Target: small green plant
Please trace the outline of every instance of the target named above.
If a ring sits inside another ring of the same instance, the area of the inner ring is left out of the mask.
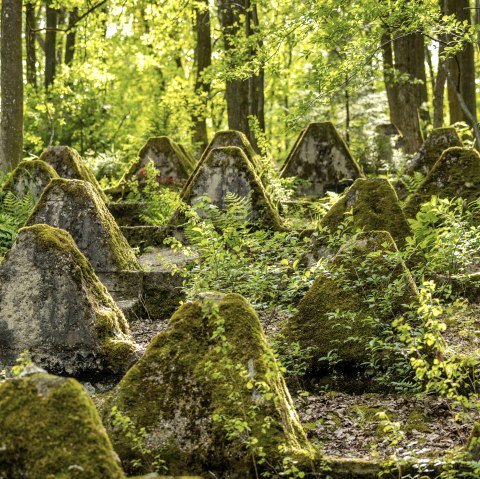
[[[130,190],[128,197],[129,200],[142,201],[143,207],[140,217],[145,223],[155,226],[161,226],[167,223],[175,211],[181,207],[182,203],[178,192],[160,184],[158,180],[160,177],[159,172],[151,161],[144,167],[142,167],[137,175],[129,184]]]
[[[16,364],[10,368],[10,372],[13,377],[19,377],[25,369],[29,365],[33,364],[30,354],[28,350],[24,350],[19,356],[16,360]]]
[[[480,259],[478,253],[480,246],[480,227],[477,220],[480,207],[479,200],[469,204],[461,198],[451,199],[443,199],[433,196],[430,201],[422,205],[415,219],[408,220],[415,235],[407,239],[406,256],[422,255],[424,259],[412,270],[419,278],[430,277],[434,274],[441,274],[449,276],[466,273],[476,270],[480,265]]]
[[[138,429],[131,418],[119,411],[115,405],[110,413],[111,422],[114,428],[119,430],[131,443],[133,450],[139,453],[140,458],[131,460],[130,465],[134,470],[137,469],[148,468],[149,470],[153,470],[159,473],[165,473],[169,471],[165,464],[165,461],[153,454],[152,450],[146,445],[146,440],[147,434],[145,428]]]
[[[203,198],[191,209],[186,211],[187,223],[184,230],[192,249],[198,255],[193,266],[186,274],[184,285],[188,297],[194,297],[203,291],[212,291],[235,292],[243,295],[251,301],[256,309],[265,309],[272,307],[290,310],[312,283],[316,266],[307,266],[304,261],[309,248],[309,239],[304,239],[296,232],[275,232],[253,229],[250,224],[250,198],[241,197],[228,193],[226,197],[226,210],[221,210],[212,204],[207,198]]]
[[[11,247],[17,236],[17,232],[24,224],[32,212],[35,205],[35,201],[32,193],[30,192],[19,198],[9,191],[0,195],[0,255],[4,255]]]

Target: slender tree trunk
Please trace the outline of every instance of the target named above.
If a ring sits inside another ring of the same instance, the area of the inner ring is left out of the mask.
[[[75,26],[78,20],[79,15],[78,12],[78,7],[76,7],[69,13],[68,28],[68,32],[66,37],[65,58],[65,65],[71,66],[73,62],[75,52],[76,36],[76,28]]]
[[[57,17],[58,11],[50,7],[50,1],[47,0],[46,7],[46,23],[45,46],[45,88],[48,90],[55,78],[56,72],[56,39]]]
[[[199,150],[202,151],[208,146],[208,138],[206,120],[206,111],[208,99],[211,88],[211,81],[204,78],[205,71],[211,66],[212,45],[209,4],[208,0],[204,0],[195,7],[195,18],[196,42],[195,57],[197,69],[196,74],[195,90],[198,95],[201,95],[202,111],[196,114],[193,119],[194,123],[194,143],[199,145]]]
[[[421,103],[421,91],[416,83],[416,75],[420,71],[417,63],[419,56],[415,49],[420,46],[415,34],[400,34],[394,41],[395,68],[401,80],[398,84],[398,91],[396,109],[396,113],[398,124],[396,125],[402,133],[404,141],[404,151],[410,154],[414,153],[421,147],[423,140],[418,113],[418,109]],[[423,45],[422,47],[422,59],[423,57]]]
[[[450,116],[450,122],[464,121],[473,126],[472,122],[472,118],[476,121],[475,67],[473,44],[467,43],[459,53],[449,60],[448,65],[449,80],[448,85],[448,92]],[[455,16],[459,21],[471,24],[471,13],[469,0],[445,0],[445,6],[446,14]],[[458,93],[463,99],[464,105],[470,113],[470,115],[465,115],[465,110],[460,103]]]
[[[437,72],[433,94],[433,103],[434,113],[433,124],[434,128],[440,128],[443,126],[444,118],[444,105],[445,89],[445,85],[447,78],[446,61],[439,57],[437,71]],[[444,51],[444,45],[440,43],[439,52],[439,56],[441,57]]]
[[[57,30],[65,30],[67,23],[67,13],[65,8],[59,8],[57,15]],[[64,59],[63,45],[63,41],[61,40],[56,42],[56,64],[57,66],[62,64]]]
[[[25,38],[26,52],[26,73],[27,83],[31,85],[36,89],[37,87],[36,60],[36,36],[37,22],[35,8],[34,4],[28,3],[26,6]]]
[[[0,170],[7,171],[13,169],[20,161],[22,157],[23,135],[23,78],[22,55],[22,0],[3,0],[1,10],[1,37],[0,54],[1,66],[0,77],[1,99],[0,136]]]

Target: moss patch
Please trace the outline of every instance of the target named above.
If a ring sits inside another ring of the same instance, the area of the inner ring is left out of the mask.
[[[256,437],[272,462],[278,459],[278,446],[284,443],[289,454],[308,454],[310,449],[276,361],[268,346],[257,316],[245,299],[235,294],[229,294],[213,301],[218,309],[218,317],[213,318],[205,312],[206,303],[199,301],[183,305],[172,317],[167,329],[156,336],[141,359],[127,374],[114,391],[111,400],[104,406],[107,419],[111,407],[115,406],[134,421],[137,427],[145,427],[147,434],[146,442],[153,451],[165,460],[171,474],[218,472],[224,474],[228,471],[235,477],[249,477],[252,472],[252,456],[245,447],[248,437]],[[127,438],[110,427],[114,444],[123,459],[135,458],[135,454]],[[250,430],[237,435],[232,427],[236,420],[247,421]],[[224,353],[222,335],[230,346],[228,354]],[[262,430],[267,421],[271,425]],[[261,382],[263,392],[257,388]]]
[[[19,229],[19,239],[37,244],[42,254],[50,250],[55,254],[59,253],[71,257],[76,266],[77,279],[83,286],[83,291],[94,306],[96,317],[93,325],[93,331],[100,344],[99,348],[100,354],[114,372],[124,371],[131,363],[135,348],[129,338],[130,332],[128,324],[123,314],[96,275],[91,265],[77,247],[71,236],[67,231],[42,224],[37,224]]]
[[[408,175],[413,175],[413,173],[417,171],[422,173],[423,175],[427,175],[446,149],[453,147],[462,147],[463,145],[461,140],[455,128],[451,127],[447,128],[439,128],[432,130],[426,139],[417,155],[413,158],[411,162],[407,167],[405,173]]]
[[[461,197],[470,202],[474,201],[478,199],[480,187],[480,156],[476,150],[464,148],[454,147],[445,151],[424,180],[418,189],[408,200],[405,207],[405,213],[407,218],[413,218],[420,209],[421,204],[430,200],[431,196],[434,195],[445,198]]]
[[[333,233],[346,218],[347,213],[351,212],[352,216],[351,228],[356,229],[362,229],[366,231],[380,230],[389,232],[398,245],[403,245],[406,237],[412,233],[401,208],[396,194],[390,183],[384,179],[368,179],[358,178],[353,184],[345,195],[336,203],[332,207],[319,224]]]
[[[51,165],[40,160],[22,160],[19,164],[12,173],[12,174],[8,182],[4,186],[3,191],[11,191],[17,196],[23,196],[29,192],[33,194],[35,200],[37,202],[43,190],[48,184],[51,179],[60,177],[59,176]]]
[[[411,303],[417,296],[415,285],[406,267],[398,258],[398,251],[390,233],[382,231],[373,231],[358,234],[342,247],[330,264],[327,270],[321,273],[299,304],[298,313],[286,325],[283,332],[287,339],[299,342],[302,348],[311,348],[314,358],[311,365],[313,372],[318,368],[322,370],[328,366],[327,357],[340,361],[340,365],[357,367],[370,359],[368,343],[371,338],[379,334],[384,324],[388,325],[403,309],[403,305]],[[389,289],[390,284],[395,286]]]
[[[0,478],[28,477],[50,479],[59,478],[87,478],[91,479],[106,478],[125,478],[124,474],[119,466],[117,458],[92,402],[83,387],[73,379],[66,379],[44,374],[39,374],[20,379],[8,380],[0,384],[0,474]]]

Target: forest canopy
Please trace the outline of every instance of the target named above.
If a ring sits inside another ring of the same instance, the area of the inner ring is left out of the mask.
[[[434,0],[360,1],[331,0],[295,2],[243,0],[192,1],[92,0],[23,1],[3,0],[2,73],[2,131],[7,131],[13,121],[17,138],[23,125],[23,143],[4,133],[1,162],[6,171],[22,157],[37,157],[47,145],[69,145],[102,167],[108,176],[117,178],[148,137],[165,135],[200,153],[216,131],[230,128],[245,132],[256,148],[266,150],[276,161],[284,160],[298,132],[312,121],[333,121],[361,163],[373,163],[371,144],[375,125],[394,123],[405,138],[404,152],[415,153],[429,129],[462,121],[474,127],[476,116],[474,47],[477,41],[477,8],[467,0]],[[18,112],[19,100],[24,93],[24,112]]]

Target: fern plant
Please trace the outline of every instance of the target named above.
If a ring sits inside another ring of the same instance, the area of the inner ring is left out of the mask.
[[[3,255],[9,250],[16,238],[18,229],[22,227],[30,215],[35,205],[35,201],[32,193],[30,192],[21,197],[17,197],[10,190],[0,196],[0,255]]]

